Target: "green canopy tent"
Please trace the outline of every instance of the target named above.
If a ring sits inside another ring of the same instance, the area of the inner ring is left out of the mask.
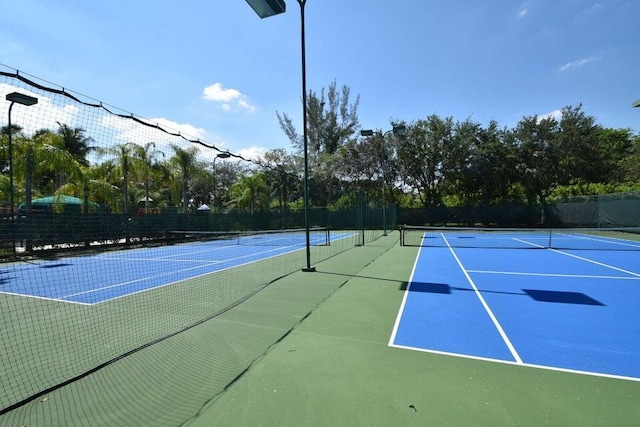
[[[56,213],[61,212],[83,212],[84,201],[81,199],[76,197],[64,195],[53,195],[32,200],[31,207],[33,213],[48,212],[52,212]],[[88,202],[89,212],[98,212],[102,210],[100,205],[96,203]],[[26,209],[26,205],[24,202],[19,205],[19,212],[24,213]]]

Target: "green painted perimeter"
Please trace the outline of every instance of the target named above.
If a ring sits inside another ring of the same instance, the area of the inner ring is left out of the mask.
[[[370,245],[355,248],[319,264],[315,273],[297,272],[270,285],[244,303],[206,323],[124,359],[84,379],[33,402],[1,419],[0,425],[154,425],[221,426],[537,426],[636,426],[640,417],[640,383],[545,370],[397,349],[387,345],[418,248],[399,247],[397,231]]]

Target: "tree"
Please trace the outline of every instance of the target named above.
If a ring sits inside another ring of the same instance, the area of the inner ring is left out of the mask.
[[[265,180],[264,174],[260,173],[250,175],[245,175],[241,177],[240,181],[232,186],[230,190],[231,200],[231,204],[233,208],[247,210],[252,214],[258,211],[267,211],[269,207],[270,193],[270,189]]]
[[[14,177],[18,183],[24,183],[24,197],[26,213],[30,213],[33,190],[35,185],[44,183],[42,179],[37,180],[33,177],[49,177],[59,174],[63,174],[74,179],[81,176],[80,163],[69,153],[65,150],[60,148],[60,136],[48,130],[40,130],[31,138],[22,137],[15,140],[14,149]],[[54,192],[59,187],[54,183],[48,190]]]
[[[634,149],[632,131],[628,129],[599,128],[595,140],[595,145],[598,157],[596,173],[593,174],[592,178],[593,182],[608,183],[606,182],[622,183],[629,181],[639,181],[638,174],[635,178],[627,176],[629,170],[626,165],[630,166],[633,164],[628,161],[634,156]]]
[[[587,116],[582,109],[582,104],[573,107],[569,106],[562,108],[557,131],[557,147],[560,158],[560,166],[563,170],[563,175],[566,179],[561,182],[567,185],[571,179],[587,182],[598,182],[602,176],[602,164],[599,150],[597,145],[600,128],[595,122],[595,117]]]
[[[79,127],[73,128],[65,124],[58,122],[57,123],[59,127],[57,132],[62,138],[63,148],[69,152],[78,162],[84,166],[88,166],[89,163],[86,157],[90,152],[96,148],[89,145],[95,141],[92,138],[85,135],[85,129]]]
[[[423,206],[441,205],[445,180],[444,168],[446,149],[450,144],[454,123],[451,117],[443,119],[433,114],[408,126],[402,143],[397,148],[399,167],[402,178],[407,185],[414,188]]]
[[[115,157],[117,170],[115,174],[116,176],[116,182],[118,182],[122,191],[123,201],[122,206],[122,210],[125,214],[129,212],[129,182],[130,166],[133,160],[132,152],[135,146],[133,143],[126,143],[122,144],[118,144],[111,147],[98,149],[99,155],[110,155]]]
[[[310,172],[310,198],[325,206],[330,202],[332,195],[331,189],[336,186],[336,172],[335,153],[350,140],[354,138],[359,126],[357,111],[359,103],[359,95],[353,103],[350,102],[350,88],[345,85],[339,90],[334,80],[326,92],[324,87],[319,94],[310,90],[307,99],[307,124],[308,152]],[[303,136],[298,133],[289,116],[285,113],[276,112],[282,130],[302,156],[304,146]]]
[[[176,145],[172,145],[172,149],[174,150],[174,155],[170,160],[171,165],[176,172],[181,178],[181,189],[183,212],[186,214],[189,210],[189,182],[194,170],[195,162],[198,151],[197,147],[191,147],[184,149]]]
[[[471,181],[469,190],[477,194],[478,199],[473,198],[472,203],[479,202],[484,205],[501,202],[509,197],[510,190],[516,179],[515,172],[515,146],[513,141],[512,132],[506,129],[499,129],[497,121],[491,121],[487,127],[478,129],[478,135],[471,160],[469,172]]]
[[[272,197],[277,198],[278,207],[281,209],[291,201],[292,196],[300,194],[301,182],[296,169],[295,159],[282,148],[278,148],[267,151],[258,161],[266,182],[272,190]]]
[[[133,152],[133,164],[136,176],[139,180],[141,180],[144,187],[144,194],[145,212],[148,212],[150,199],[150,184],[152,179],[160,174],[160,164],[155,160],[159,155],[164,156],[164,153],[156,149],[156,144],[153,142],[149,142],[143,146],[135,145]]]
[[[525,189],[529,204],[534,205],[537,198],[543,207],[542,223],[544,223],[544,209],[546,205],[546,199],[565,177],[565,171],[562,166],[562,153],[558,145],[558,136],[559,128],[558,123],[553,117],[539,118],[535,116],[521,118],[515,129],[514,134],[517,146],[517,162],[516,169],[520,175],[520,179]]]
[[[473,174],[473,162],[476,155],[480,140],[480,133],[481,125],[468,119],[462,122],[456,122],[453,126],[451,133],[451,138],[445,139],[445,153],[442,167],[446,185],[459,196],[460,200],[466,204],[473,204],[477,190],[476,184]]]

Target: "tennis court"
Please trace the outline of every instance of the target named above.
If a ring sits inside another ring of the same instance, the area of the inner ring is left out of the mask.
[[[494,363],[495,359],[475,357],[450,357],[453,352],[413,351],[388,345],[399,308],[409,287],[416,258],[427,253],[431,248],[399,246],[397,230],[387,236],[315,263],[316,273],[300,272],[301,258],[294,261],[298,271],[276,281],[241,303],[175,335],[172,324],[198,307],[198,300],[207,308],[197,318],[211,312],[210,305],[223,298],[200,290],[211,287],[213,280],[191,281],[91,306],[0,294],[0,302],[25,303],[25,311],[16,309],[4,316],[13,335],[22,340],[6,356],[21,359],[20,371],[3,362],[4,376],[22,385],[10,397],[15,401],[44,382],[51,384],[68,379],[69,367],[52,359],[52,350],[60,349],[62,361],[100,350],[98,362],[116,356],[112,363],[0,415],[0,425],[188,425],[192,426],[283,425],[487,425],[578,425],[582,426],[635,425],[639,414],[640,382],[604,376],[583,375],[565,371],[533,368],[518,363]],[[237,293],[247,276],[260,267],[261,262],[219,272]],[[445,277],[438,283],[450,286],[450,294],[417,293],[451,299],[474,292],[454,289],[459,286]],[[37,322],[38,330],[28,327],[39,311],[46,309],[52,326]],[[119,344],[114,352],[87,346],[86,329],[107,349]],[[466,328],[480,321],[467,305]],[[418,329],[431,323],[433,329],[442,317],[431,314]],[[331,231],[332,246],[314,246],[314,253],[332,248],[339,235]],[[592,292],[587,295],[604,304],[612,304],[607,297]],[[116,357],[136,344],[145,347],[124,357]],[[172,335],[147,346],[148,341],[168,333]],[[95,365],[74,366],[74,374]],[[507,299],[531,299],[526,296],[506,295]],[[537,250],[508,252],[532,255]],[[163,325],[155,336],[148,331]],[[457,309],[451,305],[441,307],[441,311]],[[516,341],[516,347],[524,359],[525,353]]]
[[[528,232],[510,230],[417,229],[409,230],[403,238],[406,244],[420,247],[390,342],[391,346],[500,362],[640,381],[640,326],[637,321],[636,301],[640,300],[640,242],[619,232],[611,233],[583,230],[574,232],[539,230]]]
[[[187,280],[275,257],[295,251],[301,251],[305,246],[306,236],[304,230],[281,230],[276,232],[227,233],[181,232],[181,239],[190,241],[168,246],[144,247],[126,250],[110,251],[84,256],[77,256],[27,262],[9,266],[3,273],[1,293],[63,302],[92,305],[181,282]],[[310,244],[314,246],[324,246],[341,239],[349,237],[354,233],[335,233],[330,236],[327,229],[311,229],[310,234]],[[137,263],[133,269],[131,263]]]

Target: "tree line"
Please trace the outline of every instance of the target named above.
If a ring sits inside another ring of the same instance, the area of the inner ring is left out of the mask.
[[[558,116],[524,116],[514,127],[504,127],[493,120],[485,126],[470,119],[460,120],[435,114],[412,121],[392,119],[387,129],[378,129],[368,136],[362,136],[358,117],[359,97],[352,100],[349,86],[338,87],[335,81],[319,92],[310,91],[307,100],[310,207],[352,208],[363,193],[371,201],[397,204],[402,207],[467,206],[522,203],[543,205],[570,196],[640,189],[640,136],[627,129],[606,128],[598,124],[595,117],[587,115],[580,104],[563,108]],[[284,148],[271,149],[249,164],[220,158],[212,162],[196,146],[161,149],[157,143],[123,143],[101,146],[82,128],[59,123],[57,129],[42,129],[29,136],[17,125],[1,129],[0,182],[0,201],[9,201],[8,134],[12,135],[16,200],[28,206],[33,198],[45,195],[67,194],[107,206],[110,211],[130,213],[142,207],[189,212],[206,203],[215,212],[258,212],[273,209],[302,209],[303,140],[287,113],[276,112],[281,128],[291,142],[291,151]]]

